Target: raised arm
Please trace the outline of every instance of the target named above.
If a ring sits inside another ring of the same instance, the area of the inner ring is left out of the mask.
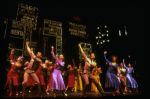
[[[106,57],[106,55],[107,51],[104,51],[104,56],[105,60],[109,63],[111,63],[111,61],[109,61]]]
[[[11,50],[11,52],[10,56],[9,56],[13,63],[15,63],[16,62],[12,56],[14,54],[14,50]]]
[[[81,43],[78,44],[80,45],[78,45],[81,51],[81,52],[85,59],[85,61],[86,59],[89,63],[90,61],[86,55],[85,54],[81,46]]]
[[[31,50],[29,46],[29,42],[26,42],[26,47],[28,52],[31,57],[31,58],[35,58],[36,57],[34,53],[33,54],[33,50]]]
[[[73,63],[73,70],[74,70],[76,66],[74,60],[75,59],[72,59]]]
[[[54,59],[56,60],[57,59],[53,51],[54,49],[53,45],[52,47],[51,45],[51,53]]]
[[[129,68],[126,66],[124,61],[126,60],[124,58],[123,61],[123,66],[127,69]]]

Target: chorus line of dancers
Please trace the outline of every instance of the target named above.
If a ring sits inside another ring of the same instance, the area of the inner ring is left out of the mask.
[[[84,56],[85,62],[84,70],[82,72],[82,67],[80,62],[79,68],[78,70],[75,64],[75,62],[72,58],[73,66],[69,65],[68,64],[67,71],[62,71],[63,67],[64,69],[65,62],[63,61],[64,57],[61,53],[58,57],[58,55],[55,55],[53,45],[51,48],[51,53],[55,62],[53,65],[49,60],[45,60],[44,64],[41,59],[43,53],[39,52],[35,55],[32,48],[29,47],[29,42],[26,42],[26,47],[28,52],[30,56],[30,61],[26,61],[24,65],[24,72],[22,86],[22,93],[23,99],[25,96],[25,92],[26,86],[30,86],[29,92],[31,92],[32,88],[37,85],[38,90],[38,94],[36,94],[40,97],[42,97],[41,90],[41,85],[45,92],[45,93],[49,94],[48,92],[50,89],[53,93],[53,96],[56,97],[56,92],[58,91],[62,91],[63,96],[67,96],[67,91],[70,87],[72,91],[77,92],[78,90],[83,92],[82,93],[82,97],[86,97],[86,93],[88,89],[90,82],[88,81],[91,81],[91,91],[99,92],[104,96],[106,95],[105,94],[100,81],[100,76],[99,76],[102,72],[100,66],[98,69],[97,64],[95,58],[95,54],[93,53],[92,52],[89,59],[82,49],[80,42],[78,45],[83,56]],[[114,90],[115,92],[124,94],[126,90],[127,91],[131,92],[130,88],[136,89],[137,92],[138,85],[134,78],[133,79],[132,73],[134,73],[134,70],[130,63],[126,67],[125,63],[125,59],[123,59],[123,62],[119,64],[115,63],[117,62],[117,58],[116,56],[112,56],[112,61],[109,61],[106,57],[106,55],[107,51],[104,51],[104,58],[109,66],[106,73],[105,82],[105,88],[110,88],[112,96],[115,96]],[[20,82],[20,77],[18,71],[22,65],[22,64],[24,57],[20,56],[16,62],[13,58],[14,50],[11,50],[10,56],[10,60],[11,68],[8,72],[7,75],[7,80],[6,85],[8,85],[9,91],[9,96],[12,96],[12,84],[15,86],[16,90],[16,95],[18,95],[18,89]],[[42,70],[47,69],[47,77],[48,81],[46,85],[44,78],[45,72]],[[68,82],[66,86],[66,81],[64,78],[66,77],[66,73],[68,73]],[[82,78],[84,81],[84,86],[83,83]],[[114,71],[117,70],[117,73]]]

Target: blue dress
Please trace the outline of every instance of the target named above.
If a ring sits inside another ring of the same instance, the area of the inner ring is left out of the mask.
[[[51,52],[51,53],[53,57],[56,61],[56,63],[54,65],[54,69],[52,73],[51,87],[50,89],[53,90],[65,90],[65,86],[61,72],[61,68],[64,67],[65,62],[59,62],[59,59],[56,59],[55,54],[54,56],[54,52]]]
[[[126,87],[137,88],[138,86],[138,85],[134,78],[132,77],[132,73],[134,73],[134,70],[133,69],[126,66],[124,62],[123,63],[124,67],[127,69],[126,82]]]
[[[112,62],[111,62],[106,58],[106,54],[104,54],[104,57],[107,62],[111,64],[111,66],[110,64],[106,73],[105,84],[105,88],[111,87],[109,88],[119,89],[121,86],[115,72],[115,68],[116,70],[118,66],[118,64],[113,65]]]

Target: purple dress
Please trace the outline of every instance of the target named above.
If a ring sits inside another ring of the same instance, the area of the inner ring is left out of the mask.
[[[60,60],[55,57],[54,52],[51,52],[51,53],[53,57],[56,61],[56,63],[54,65],[54,69],[52,73],[51,87],[51,90],[65,90],[65,86],[62,75],[61,74],[61,68],[64,66],[65,62],[60,62],[58,61]]]
[[[138,85],[134,78],[132,77],[132,73],[134,73],[134,70],[133,69],[126,66],[124,62],[123,63],[124,67],[127,69],[126,82],[126,87],[137,88],[138,86]]]
[[[107,62],[111,64],[108,69],[106,73],[105,84],[105,88],[111,87],[109,88],[119,89],[121,86],[118,79],[114,70],[115,69],[118,67],[118,64],[114,65],[112,65],[112,61],[111,63],[106,57],[106,54],[104,54],[104,57]]]

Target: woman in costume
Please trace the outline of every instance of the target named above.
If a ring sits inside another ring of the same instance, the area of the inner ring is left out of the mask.
[[[101,88],[103,91],[102,85],[101,87],[100,77],[100,73],[102,73],[101,68],[97,68],[97,66],[94,68],[93,68],[92,72],[97,81],[98,81]],[[91,83],[91,91],[98,92],[99,92],[94,83]]]
[[[114,91],[115,89],[119,89],[120,88],[120,84],[116,74],[115,70],[117,70],[118,64],[116,63],[117,59],[117,57],[116,56],[112,56],[112,62],[107,59],[106,56],[107,51],[104,51],[104,56],[105,60],[109,63],[109,66],[106,73],[105,84],[105,88],[111,88],[111,92],[113,96],[115,96]]]
[[[77,88],[79,91],[83,91],[82,76],[82,69],[81,64],[80,62],[79,69],[77,69]]]
[[[63,95],[66,96],[68,95],[65,93],[65,86],[61,73],[61,69],[64,67],[65,63],[64,61],[63,63],[64,56],[62,54],[58,56],[60,57],[58,59],[56,58],[54,53],[53,50],[54,49],[52,45],[51,49],[52,49],[51,53],[53,57],[56,61],[56,62],[53,67],[54,67],[54,69],[52,73],[51,89],[52,91],[53,89],[53,94],[55,98],[56,96],[56,90],[61,90]]]
[[[54,69],[53,66],[53,64],[52,64],[48,67],[47,72],[47,82],[48,80],[47,85],[47,92],[50,91],[53,91],[51,90],[50,90],[52,77],[52,73]]]
[[[129,62],[128,67],[126,66],[124,62],[125,60],[123,58],[123,64],[126,69],[127,69],[126,82],[126,86],[129,92],[131,92],[130,88],[136,89],[136,92],[138,92],[137,87],[138,89],[138,85],[136,81],[132,76],[132,72],[133,74],[134,72],[133,66],[132,68],[130,63]]]
[[[120,63],[120,64],[117,69],[117,76],[119,80],[120,84],[121,82],[121,86],[120,90],[122,94],[125,94],[126,80],[126,72],[127,74],[125,67],[124,69],[123,63]],[[116,90],[117,93],[120,93],[119,90]]]
[[[89,85],[89,77],[94,84],[95,84],[99,91],[102,95],[103,96],[104,96],[104,92],[103,91],[98,83],[98,82],[94,77],[91,71],[92,71],[92,67],[93,68],[98,65],[97,64],[94,60],[95,59],[95,55],[93,52],[90,57],[90,58],[87,57],[84,52],[81,46],[81,43],[78,44],[80,45],[78,45],[81,51],[81,52],[85,59],[85,65],[83,73],[83,77],[85,84],[83,90],[82,97],[86,97],[86,92]]]
[[[19,80],[18,67],[19,69],[22,65],[21,62],[23,62],[23,56],[20,56],[17,60],[17,62],[15,61],[13,57],[14,51],[15,50],[11,50],[10,58],[11,68],[8,72],[7,76],[7,80],[6,85],[8,84],[9,89],[10,93],[9,96],[12,96],[12,82],[13,80],[13,84],[16,88],[16,95],[18,95]]]
[[[70,64],[69,66],[68,64],[68,68],[67,66],[68,70],[67,71],[69,75],[68,76],[68,83],[65,91],[67,91],[68,88],[71,87],[71,91],[73,92],[73,90],[75,83],[75,63],[73,59],[72,58],[73,64],[73,69]]]

